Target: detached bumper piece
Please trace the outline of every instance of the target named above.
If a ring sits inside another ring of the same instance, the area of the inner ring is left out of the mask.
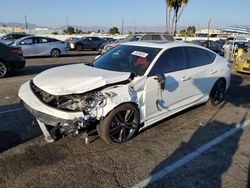
[[[45,139],[48,143],[53,143],[55,141],[54,138],[53,139],[46,127],[44,123],[43,123],[38,120],[37,119],[38,124],[40,127],[44,135]]]
[[[51,134],[52,133],[48,130],[48,126],[50,126],[54,129],[57,129],[56,133],[58,133],[63,137],[67,135],[78,135],[80,129],[83,133],[83,136],[87,145],[88,141],[88,129],[90,125],[90,122],[88,117],[85,118],[87,119],[80,118],[70,121],[72,120],[66,120],[55,117],[35,110],[30,107],[26,104],[24,102],[24,104],[26,108],[35,118],[45,138],[45,139],[48,143],[52,143],[58,138],[57,135]]]

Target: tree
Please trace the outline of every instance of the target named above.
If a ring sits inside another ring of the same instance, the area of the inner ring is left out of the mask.
[[[184,29],[180,31],[180,36],[182,37],[186,37],[187,36],[187,32],[186,29]]]
[[[113,35],[116,34],[120,34],[119,29],[117,27],[113,27],[109,29],[109,34]]]
[[[194,34],[195,34],[196,30],[195,26],[191,26],[187,27],[187,33],[191,35]]]
[[[166,31],[167,33],[171,33],[170,24],[171,13],[172,7],[173,2],[172,1],[174,0],[165,0],[166,8]]]
[[[69,26],[65,31],[64,29],[64,33],[69,34],[70,34],[70,35],[75,33],[75,29],[73,27]]]
[[[75,34],[81,34],[82,32],[82,30],[77,28],[76,27]]]
[[[184,9],[188,3],[188,0],[165,0],[166,4],[166,12],[167,10],[166,17],[166,23],[168,19],[168,24],[166,24],[168,28],[168,32],[171,33],[176,34],[177,26],[177,24],[181,16]],[[172,15],[171,12],[173,8],[174,12]],[[172,21],[170,24],[171,18],[172,16]],[[181,9],[181,12],[178,11]],[[167,15],[168,13],[168,17]],[[171,28],[170,26],[171,24]]]
[[[187,29],[185,29],[181,30],[179,34],[181,35],[179,36],[185,37],[189,37],[194,35],[196,31],[196,30],[195,26],[188,26]]]

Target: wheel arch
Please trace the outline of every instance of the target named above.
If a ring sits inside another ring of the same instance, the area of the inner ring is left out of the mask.
[[[139,120],[141,123],[142,116],[141,112],[142,113],[137,103],[132,101],[127,101],[129,102],[124,102],[120,103],[117,105],[112,106],[112,108],[111,108],[106,112],[108,113],[104,113],[101,118],[102,121],[105,117],[106,117],[113,111],[117,108],[121,106],[122,105],[126,104],[130,104],[134,106],[138,111],[139,115]]]

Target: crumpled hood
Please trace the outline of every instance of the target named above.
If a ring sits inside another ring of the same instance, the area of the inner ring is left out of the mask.
[[[38,87],[49,94],[56,95],[81,94],[88,91],[93,90],[106,85],[124,81],[130,77],[130,73],[110,71],[96,68],[82,64],[77,64],[73,65],[70,65],[53,68],[43,72],[38,75],[33,79],[33,83]]]

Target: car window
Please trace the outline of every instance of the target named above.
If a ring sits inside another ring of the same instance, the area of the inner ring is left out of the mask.
[[[176,48],[172,48],[165,51],[159,58],[154,66],[150,72],[149,76],[151,76],[168,73],[177,71],[182,70],[186,68],[186,63],[184,49],[183,47],[178,47]]]
[[[216,56],[215,54],[206,50],[200,48],[192,47],[186,47],[185,50],[186,50],[187,58],[187,68],[192,68],[201,66],[210,64],[215,60]]]
[[[159,35],[153,35],[152,38],[152,40],[162,40],[161,36]]]
[[[175,41],[174,37],[171,35],[163,35],[166,40],[171,41]]]
[[[3,37],[3,40],[6,40],[13,39],[13,35],[11,33],[10,35],[5,35],[7,36]]]
[[[147,35],[143,36],[141,40],[153,40],[152,37],[152,35]]]
[[[15,35],[15,39],[19,39],[24,37],[28,35],[17,34],[19,35]]]
[[[99,41],[100,39],[96,37],[93,37],[92,40],[95,41]]]
[[[49,41],[49,39],[47,38],[37,38],[37,42],[40,43],[48,43]]]
[[[22,40],[20,43],[20,45],[28,45],[33,44],[33,38],[27,38],[29,39]]]

